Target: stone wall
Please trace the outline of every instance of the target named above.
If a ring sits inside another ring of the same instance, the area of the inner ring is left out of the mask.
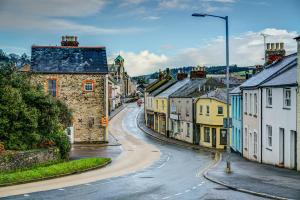
[[[51,74],[31,73],[31,82],[36,85],[40,84],[44,87],[45,93],[48,93],[48,79],[55,79],[57,83],[57,98],[65,102],[72,111],[73,115],[74,139],[74,143],[87,142],[107,142],[108,139],[107,134],[107,128],[102,126],[100,123],[102,117],[108,116],[107,109],[107,75],[103,74]],[[84,84],[86,81],[93,82],[93,91],[90,92],[84,91]]]
[[[25,151],[12,152],[8,151],[0,155],[0,171],[10,171],[25,168],[29,168],[36,165],[43,164],[47,163],[51,161],[55,161],[60,159],[60,156],[59,149],[55,148],[51,148],[47,149],[37,149],[33,150]]]

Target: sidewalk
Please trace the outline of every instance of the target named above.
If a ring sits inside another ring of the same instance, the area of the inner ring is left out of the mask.
[[[208,179],[215,182],[226,186],[232,189],[257,195],[269,198],[280,199],[300,199],[300,173],[296,171],[287,169],[280,168],[273,166],[249,161],[240,156],[235,154],[231,154],[231,167],[233,172],[229,174],[225,173],[226,159],[227,154],[223,154],[223,158],[213,167],[208,170],[204,175]]]
[[[166,137],[166,136],[156,132],[149,128],[145,125],[144,111],[140,111],[137,117],[137,124],[140,129],[145,133],[154,138],[158,140],[173,144],[188,148],[190,148],[196,150],[204,150],[206,151],[215,153],[216,152],[220,152],[220,151],[213,149],[202,147],[198,145],[193,144],[171,138]]]
[[[109,121],[110,120],[115,116],[127,106],[127,104],[122,104],[122,105],[110,113],[109,117]]]

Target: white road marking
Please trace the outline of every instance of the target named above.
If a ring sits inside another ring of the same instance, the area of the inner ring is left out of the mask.
[[[183,193],[179,193],[175,194],[175,196],[183,195],[181,194]]]
[[[196,187],[191,188],[194,189],[196,189]]]
[[[203,184],[201,183],[197,185],[199,186],[199,187]]]
[[[168,196],[163,198],[161,199],[168,199],[172,197]]]
[[[57,190],[64,191],[64,190],[65,189],[61,188]]]
[[[166,163],[164,163],[158,167],[156,168],[160,168],[163,167]]]
[[[169,161],[170,157],[168,155],[167,160],[168,161]]]
[[[203,181],[200,183],[204,184],[206,182]]]
[[[188,189],[184,191],[186,192],[186,193],[191,191],[192,190]]]
[[[89,186],[92,185],[88,183],[84,185]]]
[[[25,194],[22,196],[26,197],[31,196],[29,194]]]

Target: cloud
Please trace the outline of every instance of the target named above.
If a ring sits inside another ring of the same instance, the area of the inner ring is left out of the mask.
[[[216,65],[225,65],[225,42],[224,37],[221,36],[208,41],[205,45],[198,47],[179,49],[175,55],[169,56],[162,54],[156,54],[146,50],[137,53],[133,52],[121,52],[121,54],[125,60],[125,67],[131,76],[133,76],[151,73],[167,67],[177,67],[201,65],[205,65],[209,66]],[[264,51],[263,40],[261,33],[268,34],[267,42],[284,42],[287,55],[296,52],[296,43],[293,38],[296,37],[299,33],[282,29],[267,28],[258,32],[248,32],[235,36],[230,37],[230,64],[236,64],[239,66],[246,66],[259,64],[263,64]]]
[[[159,5],[158,5],[160,9],[184,9],[188,7],[189,7],[187,2],[182,0],[164,0],[160,1]]]
[[[143,18],[146,20],[157,20],[161,18],[158,16],[147,16]]]
[[[28,30],[36,30],[57,32],[91,34],[119,34],[134,33],[143,31],[142,29],[134,27],[122,28],[112,28],[100,27],[92,25],[78,23],[70,19],[64,19],[72,17],[74,18],[83,17],[94,15],[100,11],[107,3],[103,0],[87,0],[83,1],[79,0],[54,0],[50,1],[46,0],[41,0],[37,1],[33,0],[20,1],[14,0],[5,0],[1,2],[0,11],[0,29],[7,30],[7,29]]]

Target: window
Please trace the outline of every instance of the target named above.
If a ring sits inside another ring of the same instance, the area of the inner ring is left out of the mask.
[[[223,115],[223,107],[222,106],[218,106],[218,115]]]
[[[54,97],[58,96],[57,95],[57,89],[56,91],[57,87],[57,83],[56,79],[49,79],[48,82],[48,94]]]
[[[210,140],[210,128],[208,127],[204,127],[204,142],[208,142],[209,144]]]
[[[158,106],[159,102],[160,101],[156,100],[156,109],[158,109]]]
[[[180,129],[181,129],[180,125],[180,121],[177,121],[177,133],[180,133]]]
[[[203,113],[203,107],[204,106],[200,105],[200,115],[204,114]]]
[[[188,104],[189,106],[189,101],[186,101],[186,116],[189,117],[189,111]]]
[[[254,97],[254,115],[257,115],[258,108],[257,95],[255,92]]]
[[[245,144],[244,145],[245,149],[249,148],[248,147],[248,130],[249,129],[245,128],[244,139]]]
[[[272,106],[272,89],[268,88],[266,90],[266,105],[268,106]]]
[[[291,89],[289,88],[285,88],[284,91],[284,95],[283,93],[284,97],[283,96],[284,99],[284,107],[291,107]]]
[[[246,92],[245,97],[245,99],[244,104],[245,102],[244,107],[245,113],[249,112],[248,111],[248,96]]]
[[[187,123],[187,137],[190,137],[190,123]]]
[[[258,133],[254,132],[254,149],[253,153],[256,157],[257,153],[257,134]]]
[[[206,107],[206,115],[209,115],[210,113],[210,109],[208,105]]]
[[[253,103],[252,94],[249,95],[249,102],[250,100],[249,105],[250,109],[249,107],[249,113],[252,114],[253,114]]]
[[[268,125],[266,126],[267,132],[267,145],[268,147],[272,147],[272,126]]]
[[[176,113],[176,107],[174,102],[172,102],[171,107],[171,113]]]
[[[164,100],[162,100],[162,110],[166,109],[165,108]]]
[[[84,89],[86,91],[93,91],[93,84],[91,82],[87,82],[86,84],[85,82]]]

